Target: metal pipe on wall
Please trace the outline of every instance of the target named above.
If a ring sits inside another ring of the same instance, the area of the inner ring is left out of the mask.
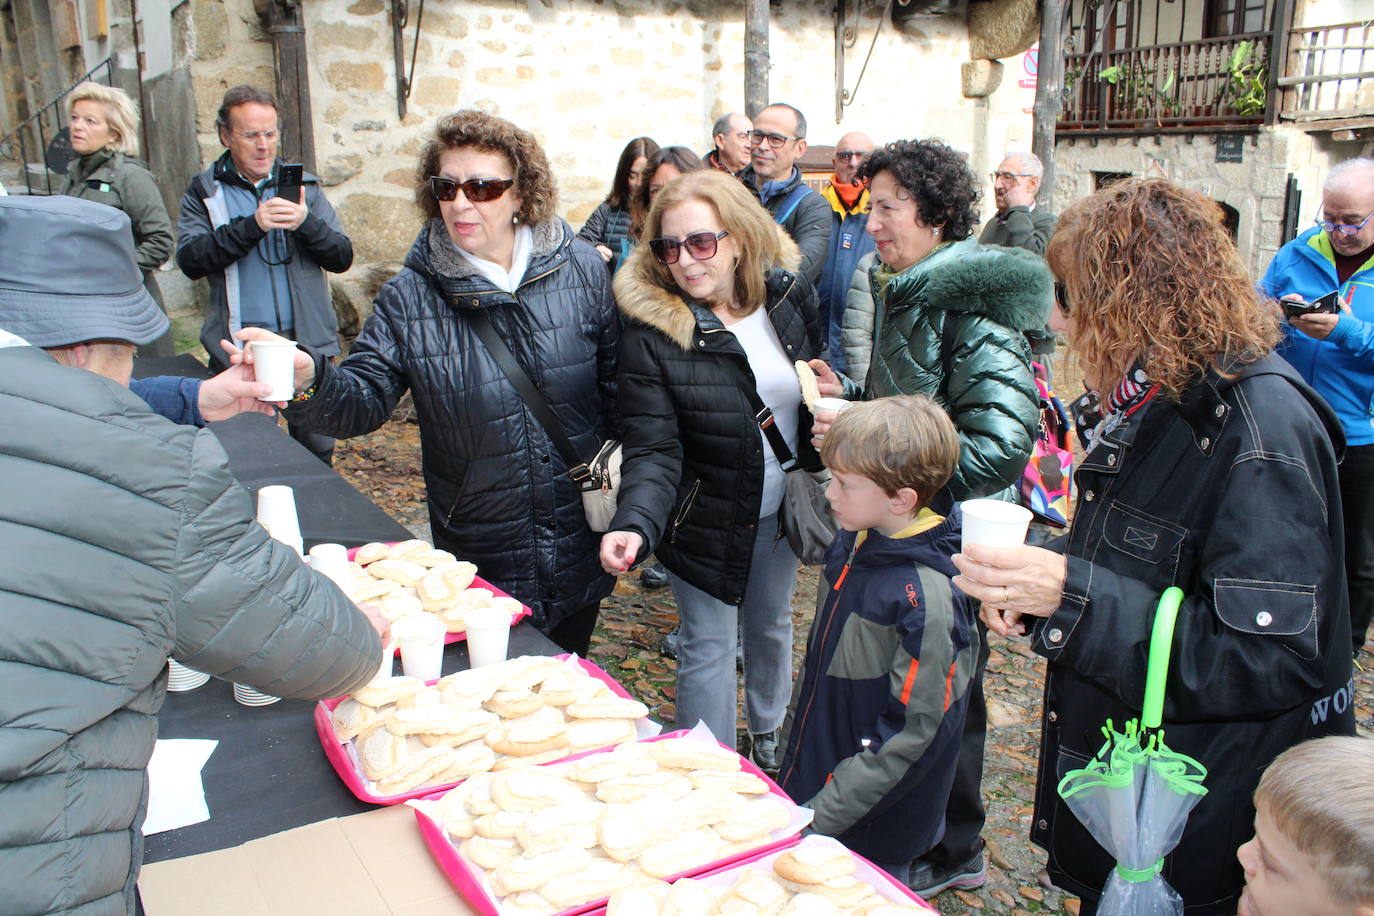
[[[276,92],[280,114],[279,125],[282,135],[282,154],[285,159],[301,162],[311,172],[316,171],[312,116],[309,93],[308,60],[302,9],[299,0],[269,0],[267,7],[268,30],[273,48]]]

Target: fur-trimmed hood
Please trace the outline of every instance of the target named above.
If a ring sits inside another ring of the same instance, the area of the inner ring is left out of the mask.
[[[657,284],[650,272],[652,254],[646,243],[636,246],[612,282],[617,305],[626,317],[656,329],[685,350],[690,350],[697,325],[697,316],[678,291],[665,290]],[[796,274],[801,262],[801,253],[798,247],[782,228],[777,228],[781,248],[776,268]]]
[[[1051,273],[1041,257],[1020,249],[981,245],[973,237],[949,245],[890,280],[885,299],[890,309],[914,298],[922,299],[929,307],[981,315],[1013,330],[1026,331],[1044,327],[1053,303],[1053,281]]]

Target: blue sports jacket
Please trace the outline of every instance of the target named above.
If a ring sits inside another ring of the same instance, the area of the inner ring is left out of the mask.
[[[1374,445],[1374,258],[1370,259],[1340,287],[1340,301],[1349,305],[1349,313],[1343,311],[1329,337],[1318,341],[1283,323],[1284,338],[1277,350],[1334,409],[1345,431],[1348,446]],[[1275,299],[1294,292],[1309,302],[1338,288],[1333,249],[1328,234],[1315,226],[1281,248],[1260,282],[1260,292]]]

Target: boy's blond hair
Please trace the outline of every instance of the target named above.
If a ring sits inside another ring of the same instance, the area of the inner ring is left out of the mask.
[[[1334,736],[1307,741],[1284,752],[1265,770],[1255,794],[1256,807],[1262,807],[1277,829],[1312,860],[1313,866],[1326,883],[1333,898],[1344,905],[1356,906],[1374,904],[1374,742],[1364,738]]]
[[[931,399],[922,395],[902,395],[857,403],[839,413],[822,442],[821,456],[823,463],[833,471],[856,474],[872,481],[890,496],[895,496],[900,489],[908,487],[917,493],[922,507],[952,477],[957,465],[961,446],[955,426],[943,410]]]

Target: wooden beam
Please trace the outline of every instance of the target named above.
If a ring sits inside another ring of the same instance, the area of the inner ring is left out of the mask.
[[[769,39],[769,0],[746,0],[745,65],[744,89],[746,113],[752,120],[768,103]]]

